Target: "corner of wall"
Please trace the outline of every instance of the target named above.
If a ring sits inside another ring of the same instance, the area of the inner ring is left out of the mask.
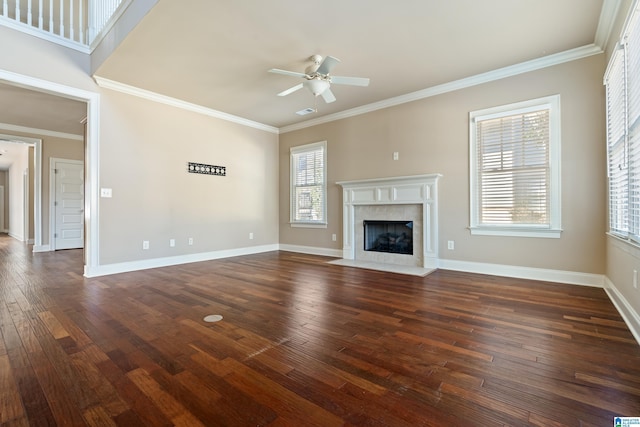
[[[640,315],[632,306],[611,280],[607,277],[605,277],[605,291],[629,328],[635,339],[640,345]]]

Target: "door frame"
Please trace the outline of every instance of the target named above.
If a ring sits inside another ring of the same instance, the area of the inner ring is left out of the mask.
[[[57,158],[51,157],[49,160],[49,217],[50,221],[49,228],[49,234],[50,250],[55,252],[56,248],[55,243],[56,215],[55,212],[56,190],[56,164],[60,162],[76,164],[84,166],[84,161],[71,159]],[[83,192],[83,206],[85,206],[86,197]],[[84,239],[85,241],[83,247],[86,246],[86,236],[83,232]]]
[[[5,187],[4,185],[0,185],[0,233],[4,233],[6,232],[5,223],[5,195],[4,190],[5,192]]]
[[[34,204],[33,208],[34,216],[34,233],[33,252],[37,252],[42,251],[42,199],[42,139],[8,134],[0,133],[0,138],[13,143],[21,144],[25,144],[34,148],[34,154],[33,165],[29,165],[29,168],[33,167],[34,191]],[[26,233],[25,241],[29,242],[29,237]],[[24,193],[23,197],[28,197],[28,193]],[[23,200],[23,204],[27,205],[27,200]],[[28,227],[28,218],[25,227]],[[28,215],[27,211],[24,216]]]
[[[100,94],[97,89],[93,92],[5,70],[0,69],[0,80],[6,83],[67,98],[83,101],[87,103],[87,122],[85,160],[85,227],[84,276],[91,277],[99,274],[99,201],[98,197],[99,173],[99,138],[100,108]]]

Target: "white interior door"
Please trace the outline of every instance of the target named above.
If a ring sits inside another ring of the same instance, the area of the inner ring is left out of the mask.
[[[55,192],[54,207],[55,215],[54,250],[67,249],[83,248],[84,244],[84,164],[80,161],[57,159],[54,164],[55,170],[54,176],[55,178]]]

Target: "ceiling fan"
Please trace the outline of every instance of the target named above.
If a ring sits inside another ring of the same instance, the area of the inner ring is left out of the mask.
[[[290,71],[278,69],[270,69],[269,72],[279,74],[296,77],[303,78],[303,82],[282,92],[278,93],[278,96],[286,96],[304,87],[308,89],[315,97],[322,96],[326,103],[334,102],[336,99],[330,88],[331,83],[337,84],[357,86],[369,86],[369,78],[354,77],[334,76],[329,74],[333,67],[338,64],[340,60],[331,56],[323,57],[319,55],[314,55],[309,58],[312,63],[306,68],[304,73]]]

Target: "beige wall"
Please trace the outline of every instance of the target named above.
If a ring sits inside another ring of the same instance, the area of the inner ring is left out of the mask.
[[[580,60],[362,115],[283,134],[280,138],[280,243],[325,248],[342,249],[342,197],[336,181],[433,173],[441,173],[443,177],[440,182],[439,237],[440,258],[445,259],[600,274],[605,271],[606,164],[604,146],[604,91],[602,83],[604,54]],[[469,130],[468,119],[470,111],[546,96],[561,94],[562,118],[562,224],[564,230],[560,239],[471,236],[469,232]],[[289,147],[322,140],[328,140],[328,229],[306,229],[292,228],[288,225],[289,181]],[[447,251],[447,240],[455,240],[455,251]],[[399,152],[399,161],[391,160],[394,151]],[[331,242],[331,233],[338,234],[338,242]]]
[[[2,40],[2,53],[0,57],[0,69],[41,79],[85,90],[91,90],[95,88],[95,84],[89,75],[89,56],[74,50],[60,46],[32,36],[15,31],[0,25],[0,40]]]
[[[278,135],[104,89],[101,95],[100,187],[112,188],[113,198],[100,198],[100,264],[106,264],[249,247],[261,245],[274,245],[278,243]],[[187,161],[226,166],[226,176],[212,176],[187,173]],[[142,250],[142,240],[150,240],[150,250]],[[169,247],[169,239],[176,239],[176,248]],[[187,246],[188,237],[194,237],[194,246]],[[249,233],[254,233],[254,239],[249,241]]]

